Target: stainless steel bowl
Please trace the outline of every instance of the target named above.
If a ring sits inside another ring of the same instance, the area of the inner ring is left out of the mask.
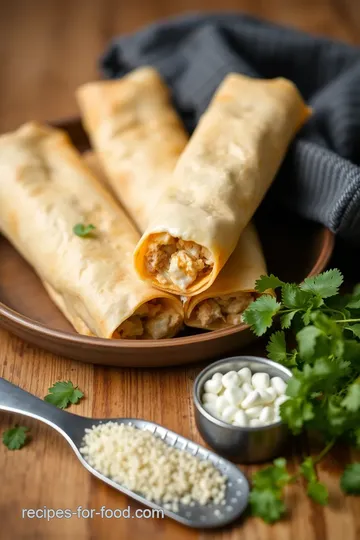
[[[287,428],[281,421],[264,427],[236,427],[214,417],[204,409],[201,403],[201,398],[205,382],[212,377],[214,373],[219,372],[224,374],[231,370],[237,371],[244,367],[249,367],[252,372],[267,372],[271,377],[278,376],[287,381],[292,375],[290,371],[280,364],[261,357],[245,356],[236,356],[217,361],[204,369],[197,377],[194,383],[193,397],[195,406],[195,419],[199,431],[205,441],[220,454],[235,462],[244,463],[254,463],[269,460],[279,454],[288,434]]]

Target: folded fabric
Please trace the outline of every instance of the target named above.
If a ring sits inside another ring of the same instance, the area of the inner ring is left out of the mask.
[[[101,67],[105,77],[116,78],[141,65],[153,65],[172,88],[174,102],[190,132],[204,111],[219,84],[229,72],[237,72],[256,77],[272,78],[282,76],[292,80],[314,111],[312,118],[293,143],[276,181],[268,196],[304,217],[320,222],[345,239],[360,243],[360,92],[360,49],[327,39],[314,37],[298,31],[257,20],[251,17],[232,13],[227,14],[193,15],[161,21],[135,33],[114,40],[101,60]]]

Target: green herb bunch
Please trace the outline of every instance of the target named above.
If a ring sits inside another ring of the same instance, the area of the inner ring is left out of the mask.
[[[294,373],[287,386],[288,400],[280,406],[281,417],[295,435],[306,429],[316,430],[321,433],[325,442],[324,450],[315,458],[309,457],[304,460],[296,474],[289,475],[284,458],[276,459],[273,464],[255,474],[253,478],[253,487],[250,498],[252,513],[271,523],[280,519],[286,510],[283,500],[284,487],[302,477],[307,481],[309,497],[321,504],[326,504],[328,500],[327,488],[318,481],[315,466],[339,439],[360,448],[360,286],[356,287],[352,294],[340,295],[338,290],[344,280],[339,270],[335,269],[307,279],[301,284],[285,283],[273,275],[261,277],[256,284],[256,291],[263,293],[270,289],[280,289],[279,301],[271,294],[263,294],[244,311],[243,319],[259,337],[272,326],[275,317],[279,317],[282,330],[273,333],[267,346],[268,358],[289,367]],[[341,480],[341,487],[346,492],[360,495],[360,462],[347,466]],[[294,333],[296,346],[292,348],[284,331],[291,328]]]

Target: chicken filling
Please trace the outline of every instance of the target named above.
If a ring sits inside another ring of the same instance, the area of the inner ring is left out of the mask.
[[[146,257],[146,264],[148,272],[153,275],[160,285],[174,285],[182,291],[186,291],[188,287],[198,279],[203,277],[211,272],[213,265],[211,254],[206,248],[200,246],[194,242],[172,237],[169,233],[163,233],[155,236],[153,240],[149,245]]]
[[[182,325],[182,317],[174,308],[174,307],[165,300],[151,300],[138,308],[135,313],[122,323],[114,334],[114,339],[159,339],[173,337],[180,329]]]
[[[244,292],[237,295],[220,297],[216,297],[204,300],[197,305],[192,314],[191,318],[196,320],[202,328],[208,328],[215,324],[220,323],[220,326],[230,326],[240,324],[242,323],[242,314],[250,304],[251,302],[255,300],[256,295],[252,293],[246,293]]]

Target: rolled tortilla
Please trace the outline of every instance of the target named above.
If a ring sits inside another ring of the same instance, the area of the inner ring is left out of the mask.
[[[149,67],[142,67],[119,80],[111,81],[98,81],[85,84],[77,90],[77,98],[82,114],[83,122],[98,158],[112,188],[117,197],[128,212],[140,231],[144,231],[153,215],[153,211],[160,194],[169,182],[169,178],[181,153],[187,144],[188,138],[180,119],[171,104],[169,90],[155,70]]]
[[[310,114],[297,89],[292,82],[285,79],[259,80],[236,74],[230,74],[223,81],[180,158],[168,186],[161,196],[152,213],[150,222],[135,250],[134,263],[140,277],[151,281],[153,285],[169,292],[191,296],[207,290],[213,283],[234,250],[242,232],[260,204],[272,182],[294,135]]]
[[[255,290],[256,280],[262,275],[266,275],[267,271],[265,259],[257,232],[253,224],[249,223],[244,230],[233,253],[210,288],[195,296],[184,298],[185,323],[189,326],[210,330],[225,328],[242,323],[242,314],[252,301],[260,295]]]
[[[133,268],[132,253],[140,234],[110,195],[85,166],[65,134],[60,131],[30,122],[14,132],[0,137],[0,230],[33,267],[43,282],[52,299],[79,333],[106,338],[152,338],[173,337],[182,325],[183,311],[180,300],[149,286],[138,277]],[[73,230],[75,224],[94,225],[95,229],[86,237],[78,237]]]

